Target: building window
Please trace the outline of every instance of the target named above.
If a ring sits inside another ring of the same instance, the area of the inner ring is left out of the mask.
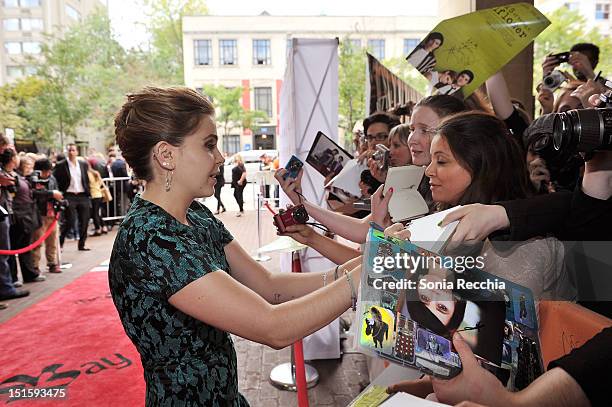
[[[271,59],[270,40],[254,39],[253,42],[253,65],[271,65]]]
[[[385,57],[385,40],[383,39],[371,39],[369,40],[368,41],[368,47],[374,57],[379,60],[383,60]]]
[[[41,50],[41,44],[38,42],[23,42],[22,45],[24,54],[40,54]]]
[[[37,74],[37,67],[33,66],[25,66],[25,75],[29,76]]]
[[[20,0],[19,2],[21,7],[40,7],[41,5],[41,0]]]
[[[4,30],[9,31],[17,31],[20,29],[19,24],[19,19],[17,18],[11,18],[9,19],[4,19],[3,22],[3,26]]]
[[[8,54],[13,55],[21,54],[21,43],[19,42],[5,42],[5,49]]]
[[[6,68],[7,76],[10,78],[18,78],[23,76],[23,67],[21,66],[7,66]]]
[[[219,40],[220,56],[220,65],[237,65],[237,40]]]
[[[269,119],[272,118],[272,87],[254,87],[254,109],[263,111],[267,114]]]
[[[419,43],[419,39],[409,38],[405,39],[404,40],[404,47],[403,51],[404,55],[406,55],[410,54]]]
[[[5,7],[19,7],[19,1],[17,0],[4,0],[4,2],[3,2]]]
[[[597,3],[595,7],[595,19],[598,20],[605,20],[609,19],[610,6],[609,4]]]
[[[67,16],[74,20],[80,20],[81,16],[81,15],[76,9],[69,5],[66,5],[65,10]]]
[[[211,40],[194,40],[194,45],[195,65],[201,66],[204,65],[212,65],[212,47]]]
[[[39,30],[43,30],[43,21],[42,19],[34,18],[22,18],[21,21],[21,30],[28,31]]]

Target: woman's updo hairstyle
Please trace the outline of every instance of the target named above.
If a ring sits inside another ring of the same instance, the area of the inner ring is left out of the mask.
[[[116,115],[115,120],[115,129],[116,141],[119,146],[126,161],[133,170],[137,178],[148,181],[154,177],[150,164],[151,151],[158,142],[165,141],[174,146],[180,146],[183,142],[185,137],[191,134],[196,130],[204,116],[214,116],[214,107],[206,97],[194,90],[184,87],[172,87],[166,88],[146,87],[139,92],[127,95],[127,101]]]
[[[531,193],[529,177],[524,155],[518,144],[511,136],[504,122],[492,115],[485,113],[472,111],[462,113],[449,117],[442,122],[438,129],[437,134],[444,138],[458,162],[472,175],[472,181],[458,203],[462,205],[473,203],[491,204],[498,201],[518,199],[528,197]],[[447,209],[443,207],[438,209]]]
[[[433,110],[439,118],[441,118],[464,111],[467,109],[463,101],[454,96],[448,95],[432,95],[421,99],[414,107],[427,107]]]

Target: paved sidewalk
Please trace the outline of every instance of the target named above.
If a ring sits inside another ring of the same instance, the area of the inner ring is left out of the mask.
[[[292,407],[297,405],[297,393],[278,390],[269,383],[269,373],[275,365],[290,361],[290,348],[277,351],[266,346],[251,342],[238,337],[234,337],[238,358],[239,388],[253,407],[264,406]],[[116,227],[109,235],[88,238],[87,244],[92,250],[88,252],[78,252],[76,241],[66,241],[63,253],[63,261],[72,263],[73,267],[60,274],[46,274],[47,278],[45,282],[25,284],[24,288],[30,289],[31,293],[29,297],[8,301],[9,308],[0,312],[0,322],[4,322],[24,309],[48,296],[56,290],[64,286],[101,263],[109,259],[116,231]],[[310,406],[346,406],[368,383],[368,378],[364,355],[356,354],[345,354],[338,360],[313,361],[312,365],[319,371],[320,383],[309,391]],[[234,236],[248,252],[255,253],[258,245],[256,212],[248,209],[254,205],[249,201],[245,215],[238,218],[232,209],[235,204],[229,188],[224,188],[224,200],[230,211],[218,216]],[[266,244],[277,238],[271,215],[266,211],[261,211],[262,232],[261,236],[262,244]],[[269,270],[279,272],[278,254],[272,253],[270,261],[262,263]],[[210,198],[205,202],[211,209],[216,209],[216,199]],[[44,253],[40,268],[44,270]],[[352,312],[347,312],[347,317],[352,318]]]

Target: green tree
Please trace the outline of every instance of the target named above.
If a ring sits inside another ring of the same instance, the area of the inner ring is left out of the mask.
[[[239,101],[244,90],[240,87],[227,88],[223,86],[218,86],[208,85],[203,88],[204,94],[211,98],[216,108],[216,118],[218,127],[223,129],[223,135],[229,135],[231,130],[235,128],[247,128],[253,130],[257,122],[264,122],[268,120],[268,116],[265,112],[256,110],[245,110]]]
[[[87,119],[95,119],[94,110],[104,96],[116,90],[116,81],[122,74],[122,69],[125,64],[125,51],[112,37],[109,20],[103,11],[99,10],[65,33],[49,36],[47,43],[42,46],[41,58],[31,58],[29,62],[37,68],[37,76],[43,83],[42,92],[30,103],[24,113],[29,119],[33,128],[38,129],[36,136],[45,140],[50,141],[59,133],[60,144],[64,144],[64,135],[76,137],[76,128]]]
[[[597,45],[600,49],[600,54],[599,63],[594,72],[603,71],[603,75],[612,75],[612,55],[610,51],[612,48],[612,39],[603,36],[595,27],[588,31],[586,19],[576,11],[569,10],[567,7],[563,6],[546,15],[552,24],[536,38],[534,48],[534,87],[542,81],[542,70],[541,65],[546,55],[550,53],[556,53],[565,51],[569,51],[572,45],[581,42],[588,42]],[[564,64],[559,68],[572,73],[571,66]]]
[[[151,38],[152,53],[151,63],[159,75],[171,83],[184,84],[182,20],[183,16],[208,14],[208,10],[203,0],[142,0],[149,20],[147,25]]]
[[[365,118],[365,86],[366,56],[364,50],[356,47],[352,44],[349,37],[347,37],[341,41],[339,48],[339,70],[338,74],[339,86],[339,127],[345,130],[345,145],[351,144],[352,131],[356,122]]]

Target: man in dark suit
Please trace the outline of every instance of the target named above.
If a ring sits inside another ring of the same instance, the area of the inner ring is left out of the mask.
[[[60,245],[63,247],[66,235],[78,214],[79,226],[79,236],[78,249],[82,251],[91,250],[85,246],[90,215],[90,196],[89,181],[87,171],[87,163],[77,159],[78,153],[78,147],[74,144],[67,145],[67,159],[58,162],[54,170],[53,174],[57,181],[61,192],[68,201],[69,205],[65,212],[65,222],[61,225],[60,238]]]

